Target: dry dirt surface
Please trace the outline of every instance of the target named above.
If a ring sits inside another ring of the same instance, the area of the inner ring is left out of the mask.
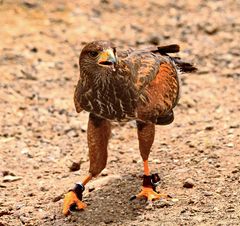
[[[71,1],[57,0],[53,1],[35,0],[0,0],[0,7],[0,180],[0,226],[37,226],[116,225],[240,225],[240,56],[240,2],[233,0],[219,1],[201,0],[189,1],[157,0],[145,1],[115,0]],[[62,213],[63,195],[86,175],[89,166],[86,133],[88,113],[76,114],[73,102],[73,92],[79,76],[78,57],[81,49],[86,42],[97,39],[111,39],[120,47],[141,47],[153,44],[168,44],[177,43],[181,45],[181,57],[194,63],[200,70],[194,74],[181,76],[182,82],[181,100],[175,111],[175,122],[168,126],[157,126],[155,142],[149,159],[152,172],[158,172],[161,178],[160,191],[171,195],[174,199],[156,201],[152,206],[144,201],[135,200],[130,203],[129,198],[140,191],[143,171],[142,162],[139,154],[135,123],[113,124],[112,138],[109,145],[109,155],[107,167],[99,177],[88,184],[83,197],[88,206],[86,210],[64,217]],[[81,168],[76,171],[69,170],[74,161]]]

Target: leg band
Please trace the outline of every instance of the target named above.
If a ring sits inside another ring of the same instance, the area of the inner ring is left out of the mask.
[[[69,190],[69,191],[73,191],[76,195],[79,200],[82,200],[82,194],[85,189],[84,185],[80,183],[77,183],[74,188]]]

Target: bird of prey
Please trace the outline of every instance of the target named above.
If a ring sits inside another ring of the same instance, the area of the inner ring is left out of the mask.
[[[150,174],[148,162],[149,153],[154,140],[155,129],[155,125],[166,125],[171,123],[174,119],[173,108],[177,105],[179,98],[180,85],[178,76],[180,72],[192,72],[197,69],[189,63],[183,61],[179,58],[170,56],[169,53],[174,53],[179,51],[179,46],[174,44],[166,46],[152,47],[138,50],[130,49],[123,51],[119,51],[111,41],[94,41],[89,43],[82,49],[79,60],[80,72],[80,77],[74,93],[74,101],[76,109],[78,113],[84,110],[90,113],[89,117],[87,134],[90,164],[88,175],[79,183],[65,195],[63,207],[63,214],[67,216],[72,208],[81,209],[85,208],[86,204],[82,200],[82,194],[84,190],[84,186],[94,177],[95,177],[105,168],[107,160],[107,148],[111,130],[111,122],[114,121],[118,122],[135,120],[137,124],[137,129],[140,153],[143,161],[144,171],[143,184],[141,192],[132,198],[140,198],[144,197],[150,201],[164,196],[156,192],[155,188],[159,178],[157,174]]]

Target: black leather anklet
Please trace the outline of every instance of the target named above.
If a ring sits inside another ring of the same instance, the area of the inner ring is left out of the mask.
[[[84,185],[80,183],[77,183],[74,188],[69,190],[69,191],[73,191],[76,195],[79,200],[82,200],[82,196],[84,196],[82,194],[85,189]]]
[[[148,176],[144,175],[143,180],[143,185],[144,187],[148,187],[153,188],[153,189],[156,193],[156,188],[159,184],[160,182],[160,178],[158,174],[156,173]]]
[[[146,175],[143,176],[143,187],[146,187],[151,188],[156,192],[157,192],[156,189],[156,188],[159,184],[160,182],[160,178],[158,174],[156,173],[148,176]],[[131,197],[130,200],[131,201],[137,198],[137,196],[135,195]]]

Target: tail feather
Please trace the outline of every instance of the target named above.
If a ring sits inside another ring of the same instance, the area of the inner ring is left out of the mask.
[[[156,47],[158,48],[158,52],[162,54],[171,53],[176,53],[180,51],[180,46],[176,44],[171,44],[173,45],[161,46]]]
[[[190,63],[182,61],[181,58],[177,57],[172,57],[167,54],[170,53],[176,53],[180,51],[180,46],[176,44],[172,44],[170,45],[162,46],[158,46],[157,49],[151,49],[151,52],[156,53],[161,53],[159,54],[167,56],[172,60],[173,60],[178,67],[182,72],[193,72],[197,71],[197,68]]]
[[[175,57],[171,57],[172,61],[173,60],[180,70],[180,71],[188,73],[195,72],[197,71],[197,68],[190,63],[182,61],[180,58]]]
[[[159,46],[158,45],[157,50],[155,46],[154,49],[150,49],[151,51],[151,52],[155,53],[159,53],[163,55],[166,55],[168,53],[176,53],[180,51],[180,46],[176,44],[173,44],[169,45],[163,46]]]

